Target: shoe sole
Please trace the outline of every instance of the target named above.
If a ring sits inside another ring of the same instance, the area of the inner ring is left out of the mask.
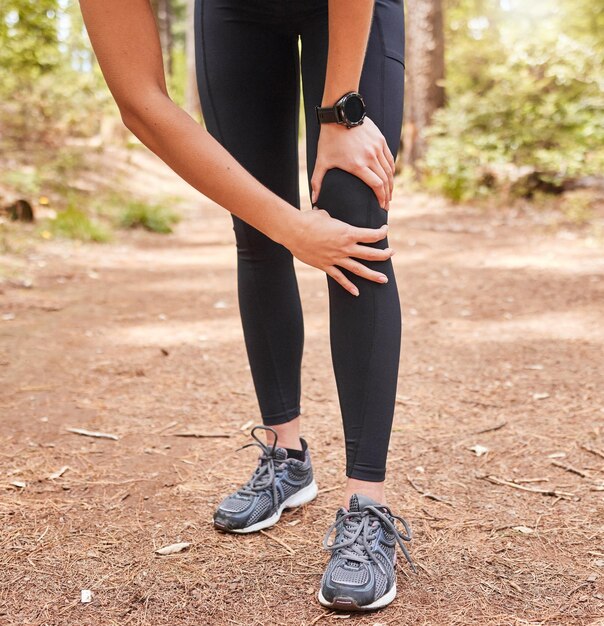
[[[383,608],[390,604],[395,599],[397,592],[396,584],[395,582],[391,589],[371,604],[362,606],[357,604],[353,598],[349,597],[337,597],[331,602],[327,601],[320,590],[318,594],[318,599],[321,605],[332,609],[346,611],[371,611]]]
[[[318,488],[314,479],[310,484],[291,496],[281,504],[277,511],[270,517],[264,520],[258,522],[248,527],[240,529],[229,529],[214,523],[215,527],[223,531],[240,534],[246,534],[259,531],[273,526],[278,522],[284,509],[295,508],[301,506],[310,502],[316,498],[318,494]]]

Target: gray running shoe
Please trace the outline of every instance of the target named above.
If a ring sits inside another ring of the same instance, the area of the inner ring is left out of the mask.
[[[403,542],[411,540],[411,532],[408,523],[400,517],[392,514],[389,508],[376,502],[365,496],[355,494],[351,498],[348,512],[343,507],[338,511],[335,523],[329,528],[323,543],[325,549],[333,552],[322,579],[321,588],[318,595],[319,602],[327,607],[349,611],[367,611],[385,607],[393,601],[396,595],[396,543],[400,546],[404,555],[414,572],[416,571],[409,554]],[[336,535],[333,544],[329,545],[328,540],[335,529]],[[404,533],[395,526],[398,519],[402,523]]]
[[[285,449],[277,447],[277,435],[271,427],[257,426],[252,429],[251,434],[256,441],[249,444],[240,449],[255,445],[261,449],[258,465],[250,479],[245,485],[222,501],[214,515],[214,527],[224,531],[238,533],[250,533],[272,526],[278,522],[284,509],[297,507],[312,501],[317,495],[318,489],[313,477],[313,473],[307,443],[301,438],[305,458],[304,462],[288,457]],[[272,446],[263,443],[255,433],[259,430],[271,430],[275,435],[275,440]]]

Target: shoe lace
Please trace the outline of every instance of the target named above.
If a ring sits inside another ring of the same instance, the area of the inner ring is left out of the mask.
[[[252,428],[251,435],[255,441],[245,445],[237,450],[239,451],[252,446],[260,447],[261,453],[258,460],[258,466],[247,483],[240,488],[238,493],[245,496],[253,496],[262,491],[269,489],[274,503],[278,501],[278,493],[276,483],[276,479],[284,470],[287,459],[280,460],[276,458],[277,434],[273,428],[267,426],[259,425]],[[271,431],[274,436],[274,440],[271,446],[264,443],[256,434],[257,430]]]
[[[344,559],[359,563],[368,563],[372,560],[385,575],[384,568],[373,550],[374,539],[380,526],[385,528],[392,533],[412,570],[417,572],[409,553],[404,543],[412,540],[412,534],[409,524],[401,517],[393,514],[388,507],[384,506],[377,507],[371,505],[364,507],[362,512],[350,511],[344,513],[330,526],[323,540],[323,547],[327,550],[333,551],[337,550]],[[342,540],[329,545],[329,539],[334,531],[341,534]],[[400,530],[396,524],[397,520],[402,524],[404,531]]]

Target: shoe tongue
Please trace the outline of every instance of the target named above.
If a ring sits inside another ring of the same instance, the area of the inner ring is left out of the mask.
[[[282,461],[286,459],[288,455],[287,456],[287,451],[283,448],[276,448],[274,455],[276,460],[278,461]]]
[[[370,506],[381,506],[379,503],[368,497],[364,495],[360,494],[353,494],[350,499],[349,508],[349,512],[361,512],[365,507]]]

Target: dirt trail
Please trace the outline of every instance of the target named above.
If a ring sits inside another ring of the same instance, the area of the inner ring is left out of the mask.
[[[321,494],[314,504],[290,513],[269,533],[243,537],[218,534],[209,523],[218,500],[249,472],[255,452],[234,450],[248,440],[241,425],[259,420],[236,307],[234,239],[228,215],[178,183],[158,165],[145,184],[169,185],[187,200],[184,220],[170,237],[131,232],[103,246],[50,242],[30,251],[20,270],[33,278],[33,288],[2,285],[0,333],[0,625],[291,625],[338,624],[340,619],[319,607],[315,595],[326,558],[319,543],[337,508],[344,462],[341,426],[329,353],[325,278],[313,269],[298,264],[306,327],[303,385],[304,429],[313,451]],[[391,506],[411,522],[415,535],[412,550],[420,575],[399,570],[399,596],[390,608],[373,616],[350,616],[350,623],[408,625],[604,624],[604,458],[596,453],[604,449],[603,323],[604,265],[602,245],[549,225],[550,215],[447,207],[443,201],[400,192],[391,213],[391,236],[405,317],[405,338],[389,467]],[[155,548],[178,541],[191,542],[190,550],[167,558],[154,555]],[[115,434],[120,440],[93,439],[66,432],[71,426]],[[182,438],[182,431],[224,436],[219,438]],[[80,589],[92,589],[92,604],[80,604]],[[478,444],[489,450],[480,456],[470,449]]]

